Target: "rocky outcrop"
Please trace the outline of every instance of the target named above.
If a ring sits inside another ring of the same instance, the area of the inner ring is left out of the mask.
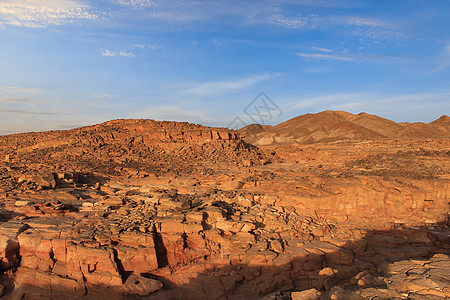
[[[230,163],[241,166],[262,165],[274,158],[265,154],[254,147],[244,143],[237,132],[223,128],[212,128],[187,123],[161,122],[150,120],[116,120],[93,126],[66,131],[19,134],[0,137],[0,157],[6,157],[0,168],[0,191],[52,189],[58,186],[93,184],[105,181],[104,176],[143,178],[158,176],[169,173],[173,176],[195,172],[206,174],[212,171],[211,166],[222,163]]]

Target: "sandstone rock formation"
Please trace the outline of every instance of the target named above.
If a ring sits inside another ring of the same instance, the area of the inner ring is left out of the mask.
[[[449,230],[450,140],[445,138],[350,141],[296,145],[272,145],[258,148],[244,143],[239,134],[230,130],[180,123],[145,120],[117,120],[94,126],[66,131],[22,134],[0,137],[0,153],[4,158],[0,163],[0,292],[8,299],[357,299],[444,299],[450,297],[449,270],[450,239]]]

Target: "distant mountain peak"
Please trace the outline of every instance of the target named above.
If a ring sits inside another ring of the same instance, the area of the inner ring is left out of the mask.
[[[390,138],[394,139],[401,138],[411,139],[418,138],[441,137],[446,137],[450,136],[450,118],[445,115],[430,124],[420,123],[398,123],[378,116],[363,112],[356,115],[348,112],[327,110],[319,113],[310,113],[298,116],[272,127],[262,126],[258,127],[251,125],[239,130],[244,136],[247,142],[257,145],[288,144],[298,144],[322,142],[329,142],[348,139],[353,140],[383,139]]]
[[[441,126],[445,126],[450,127],[450,117],[446,115],[442,115],[441,117],[434,121],[429,124],[432,124]]]

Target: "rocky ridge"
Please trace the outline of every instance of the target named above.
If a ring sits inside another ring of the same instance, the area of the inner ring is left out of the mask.
[[[244,143],[238,133],[224,128],[211,128],[187,123],[163,122],[148,120],[116,120],[101,124],[67,131],[58,131],[18,134],[0,137],[0,154],[6,163],[0,173],[3,177],[0,188],[6,191],[17,188],[22,190],[48,188],[54,188],[57,180],[64,181],[70,180],[77,184],[99,176],[135,176],[142,178],[164,174],[177,175],[194,173],[207,173],[211,171],[211,166],[229,163],[244,166],[269,162],[272,157],[266,156],[254,147]]]

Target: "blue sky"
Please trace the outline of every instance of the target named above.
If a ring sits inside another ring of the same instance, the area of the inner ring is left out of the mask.
[[[150,0],[0,0],[0,134],[18,132],[73,128],[119,118],[145,118],[194,122],[214,126],[227,126],[238,116],[244,125],[252,122],[244,110],[263,90],[282,111],[265,120],[266,124],[276,124],[298,115],[326,110],[345,110],[353,113],[366,112],[399,121],[416,121],[429,122],[450,112],[450,0],[434,0],[359,1],[351,0],[264,0],[258,1]]]

